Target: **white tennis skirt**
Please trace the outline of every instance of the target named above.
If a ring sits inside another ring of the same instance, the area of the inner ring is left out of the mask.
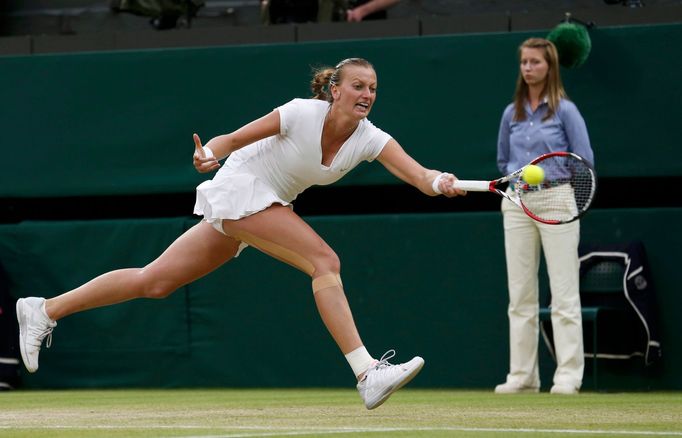
[[[257,213],[276,203],[291,207],[291,203],[280,198],[274,190],[257,177],[249,173],[227,172],[218,173],[212,180],[206,181],[197,186],[196,202],[194,208],[194,214],[203,216],[205,221],[209,223],[218,231],[225,234],[222,225],[222,220],[226,219],[235,220]],[[236,256],[247,246],[243,241]]]
[[[289,207],[290,202],[284,200],[276,194],[274,190],[259,178],[249,173],[231,172],[223,172],[218,174],[211,180],[205,181],[198,186],[194,210],[194,214],[201,215],[209,222],[221,219],[227,219],[236,220],[253,214],[263,210],[275,203]]]

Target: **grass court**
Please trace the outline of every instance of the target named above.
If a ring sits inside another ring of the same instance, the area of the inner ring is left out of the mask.
[[[397,393],[382,406],[367,412],[354,389],[232,389],[78,390],[44,391],[20,390],[0,394],[0,436],[17,438],[106,437],[180,437],[184,438],[333,436],[354,437],[526,437],[530,438],[566,436],[587,437],[682,436],[682,396],[679,392],[635,393],[582,393],[577,396],[557,396],[546,393],[523,395],[495,395],[491,391],[427,390],[405,388]]]

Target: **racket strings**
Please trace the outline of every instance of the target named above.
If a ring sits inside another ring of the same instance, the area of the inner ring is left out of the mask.
[[[545,179],[539,184],[532,185],[521,182],[516,187],[517,194],[525,210],[530,214],[543,222],[552,223],[562,223],[569,222],[577,218],[588,209],[594,195],[596,185],[593,171],[583,160],[571,155],[553,155],[533,164],[540,166],[544,170]]]

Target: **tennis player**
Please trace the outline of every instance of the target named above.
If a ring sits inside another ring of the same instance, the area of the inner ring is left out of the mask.
[[[557,225],[547,225],[536,222],[509,201],[503,199],[502,204],[509,297],[510,368],[506,381],[495,388],[496,393],[538,392],[540,385],[538,363],[539,306],[538,274],[541,246],[544,251],[550,282],[552,319],[557,365],[550,392],[554,394],[577,394],[581,386],[584,368],[584,359],[579,282],[578,248],[580,233],[580,221]],[[497,156],[498,169],[505,175],[521,167],[536,157],[549,152],[568,151],[579,155],[590,163],[595,163],[585,122],[575,104],[568,100],[560,78],[558,54],[555,45],[546,39],[532,38],[523,42],[519,49],[520,68],[513,102],[504,110],[499,130]]]
[[[452,174],[426,169],[408,155],[396,140],[367,120],[376,98],[377,77],[373,66],[365,59],[352,58],[341,61],[336,67],[317,70],[311,83],[314,98],[293,100],[231,133],[215,137],[203,146],[195,133],[194,167],[202,174],[220,168],[214,178],[198,186],[194,212],[204,219],[182,235],[158,258],[145,267],[116,270],[99,276],[79,287],[50,299],[31,297],[17,300],[17,312],[20,329],[20,348],[23,361],[29,373],[37,371],[39,353],[43,339],[50,346],[52,332],[59,319],[77,312],[139,298],[164,298],[182,286],[204,276],[238,255],[244,247],[251,246],[299,269],[311,277],[313,294],[321,318],[347,360],[358,380],[357,388],[367,408],[372,409],[380,405],[394,392],[412,379],[422,368],[424,361],[420,356],[398,366],[387,362],[396,353],[391,350],[377,361],[365,348],[357,330],[343,288],[339,258],[324,240],[292,210],[291,202],[307,187],[334,183],[360,163],[376,159],[394,175],[430,196],[441,194],[451,197],[465,193],[451,187],[456,178]]]

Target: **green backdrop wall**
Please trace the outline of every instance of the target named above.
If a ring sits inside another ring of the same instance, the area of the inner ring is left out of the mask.
[[[417,159],[429,166],[453,171],[463,178],[496,177],[495,146],[501,111],[511,99],[516,76],[516,47],[526,38],[541,32],[402,38],[374,40],[189,49],[0,57],[0,91],[6,111],[0,120],[4,161],[0,175],[0,197],[22,197],[179,192],[192,190],[201,179],[190,165],[193,131],[205,139],[234,129],[295,97],[307,97],[312,67],[359,55],[373,61],[379,74],[379,96],[370,119],[400,141]],[[679,57],[659,55],[674,52],[682,43],[682,25],[592,29],[593,48],[589,60],[582,68],[564,73],[567,89],[587,120],[600,176],[668,176],[682,173],[682,153],[677,126],[682,90],[677,84],[682,61]],[[398,183],[381,168],[363,166],[338,184]]]

